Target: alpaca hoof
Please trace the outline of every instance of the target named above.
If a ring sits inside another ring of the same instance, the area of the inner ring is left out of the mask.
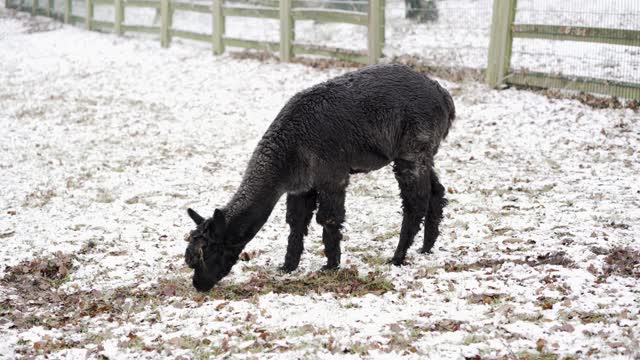
[[[392,258],[386,262],[395,266],[402,266],[407,264],[405,260],[403,259]]]
[[[419,251],[420,254],[431,254],[432,252],[430,248],[429,249],[422,247]]]
[[[296,270],[297,268],[297,266],[296,266],[284,264],[279,267],[278,266],[278,270],[284,273],[290,273]]]
[[[327,265],[322,266],[320,270],[321,272],[334,271],[338,269],[339,267],[339,265],[331,265],[327,264]]]

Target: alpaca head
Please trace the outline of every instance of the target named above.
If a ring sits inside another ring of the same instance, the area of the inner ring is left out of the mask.
[[[238,258],[241,249],[234,246],[230,246],[225,240],[226,225],[224,215],[220,210],[216,209],[212,218],[206,219],[201,216],[191,209],[188,209],[188,214],[197,226],[196,229],[190,232],[186,239],[189,243],[185,253],[185,261],[190,268],[194,269],[193,282],[194,287],[199,291],[208,291],[219,281],[228,274]]]

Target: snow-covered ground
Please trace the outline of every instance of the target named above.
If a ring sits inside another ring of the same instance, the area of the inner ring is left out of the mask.
[[[397,186],[389,167],[372,174],[353,176],[349,191],[342,267],[361,278],[325,279],[316,272],[324,262],[319,227],[313,222],[299,271],[286,276],[275,270],[284,258],[287,232],[282,201],[265,226],[247,248],[245,259],[208,295],[190,289],[190,273],[183,262],[183,235],[193,227],[184,210],[190,206],[204,213],[224,204],[237,186],[252,149],[281,106],[295,92],[346,71],[341,69],[316,70],[302,65],[213,57],[209,49],[176,43],[162,50],[157,41],[117,37],[24,17],[0,16],[0,351],[0,357],[108,358],[201,358],[230,355],[234,358],[527,358],[531,359],[638,358],[640,331],[640,244],[640,114],[631,110],[597,110],[571,100],[550,99],[524,90],[493,91],[481,84],[442,82],[454,96],[459,117],[435,161],[450,202],[434,254],[424,256],[410,249],[409,265],[399,268],[384,264],[394,250],[401,220]],[[317,278],[338,283],[335,292],[318,290]],[[370,283],[354,293],[358,281]]]

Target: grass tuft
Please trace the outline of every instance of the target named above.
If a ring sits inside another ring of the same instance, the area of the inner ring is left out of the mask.
[[[395,290],[394,285],[378,272],[371,272],[364,276],[360,275],[355,267],[332,271],[323,271],[309,274],[296,278],[284,278],[263,273],[259,273],[244,283],[232,284],[225,284],[215,287],[209,293],[213,298],[233,300],[245,299],[257,295],[261,295],[269,293],[284,294],[305,295],[311,292],[320,293],[333,293],[341,297],[352,296],[362,296],[366,294],[382,294],[386,292]]]
[[[48,204],[53,198],[57,196],[56,192],[52,189],[48,189],[44,190],[38,190],[31,193],[27,195],[23,203],[23,207],[41,208]]]
[[[558,355],[553,353],[547,352],[521,352],[517,354],[517,359],[520,360],[556,360],[560,357]]]

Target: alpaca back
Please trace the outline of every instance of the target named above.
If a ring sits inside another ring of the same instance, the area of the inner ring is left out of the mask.
[[[274,133],[291,134],[301,147],[312,149],[318,154],[328,158],[347,158],[351,155],[372,151],[391,160],[403,152],[414,150],[405,147],[405,143],[412,142],[417,138],[422,142],[430,142],[428,147],[435,148],[447,134],[455,115],[455,109],[450,95],[437,82],[402,65],[376,65],[343,75],[305,90],[295,95],[282,110],[274,123]]]
[[[455,115],[455,111],[450,94],[435,81],[402,65],[376,65],[345,74],[297,93],[285,105],[262,138],[254,152],[245,175],[248,185],[251,178],[266,182],[283,192],[307,190],[321,182],[330,182],[344,174],[374,171],[399,158],[410,159],[423,154],[431,158],[436,152],[441,141],[447,134]]]

